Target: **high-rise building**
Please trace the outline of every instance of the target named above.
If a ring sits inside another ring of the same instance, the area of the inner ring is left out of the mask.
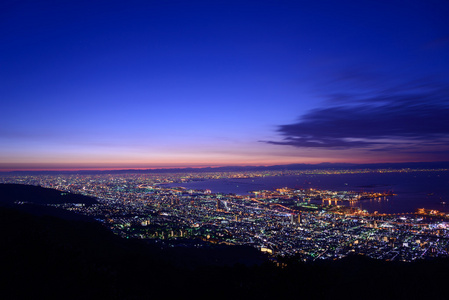
[[[291,224],[300,224],[301,222],[301,215],[299,214],[296,216],[295,214],[291,214],[290,216],[290,220]]]

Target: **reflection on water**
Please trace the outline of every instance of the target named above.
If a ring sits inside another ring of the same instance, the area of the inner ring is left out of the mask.
[[[359,201],[345,202],[345,205],[356,207],[372,212],[377,211],[381,213],[413,212],[418,208],[434,209],[444,212],[449,212],[449,198],[449,171],[421,171],[420,172],[394,173],[376,173],[342,174],[302,175],[232,179],[220,179],[190,182],[179,184],[171,184],[167,186],[181,186],[191,189],[208,189],[215,193],[248,195],[250,191],[261,190],[271,190],[284,187],[305,189],[311,188],[341,191],[346,190],[372,192],[393,192],[397,196],[391,196]],[[316,204],[323,204],[320,199]],[[328,204],[334,205],[334,202]]]

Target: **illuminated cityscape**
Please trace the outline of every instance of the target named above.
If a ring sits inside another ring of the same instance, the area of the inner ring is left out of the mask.
[[[0,4],[0,97],[1,101],[0,136],[0,255],[1,299],[288,299],[447,299],[449,256],[449,0],[420,1],[136,1],[7,1]]]
[[[408,262],[421,259],[449,256],[449,229],[448,214],[426,209],[399,214],[388,214],[366,211],[344,204],[369,199],[379,199],[395,195],[390,192],[385,193],[289,188],[251,191],[248,195],[213,193],[209,189],[199,190],[176,187],[176,183],[210,179],[239,178],[254,178],[262,176],[280,176],[282,172],[181,173],[157,174],[43,175],[2,176],[0,183],[16,183],[41,186],[58,190],[62,193],[70,192],[95,197],[97,204],[65,203],[49,205],[92,217],[121,237],[142,239],[159,245],[163,248],[184,246],[200,247],[205,243],[251,246],[270,255],[273,259],[293,256],[303,261],[313,261],[319,259],[339,259],[355,253],[382,260],[403,261]],[[336,174],[378,172],[407,172],[411,170],[322,170],[316,171],[292,171],[288,174],[311,173],[329,173]],[[429,170],[414,170],[424,172]]]

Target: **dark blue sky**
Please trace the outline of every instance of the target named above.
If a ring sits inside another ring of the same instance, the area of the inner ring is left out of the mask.
[[[260,165],[288,163],[432,161],[449,160],[449,21],[449,2],[445,1],[3,1],[0,5],[0,97],[2,101],[0,124],[0,169],[65,168],[117,168],[240,165]]]

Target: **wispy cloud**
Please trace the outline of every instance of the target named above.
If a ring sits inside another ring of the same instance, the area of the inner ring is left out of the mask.
[[[301,148],[354,149],[361,148],[374,151],[439,152],[449,149],[449,86],[433,81],[429,82],[417,82],[361,93],[334,94],[328,96],[328,107],[319,108],[311,111],[298,118],[298,122],[278,126],[277,131],[283,139],[276,141],[264,141],[271,144],[292,146]]]

